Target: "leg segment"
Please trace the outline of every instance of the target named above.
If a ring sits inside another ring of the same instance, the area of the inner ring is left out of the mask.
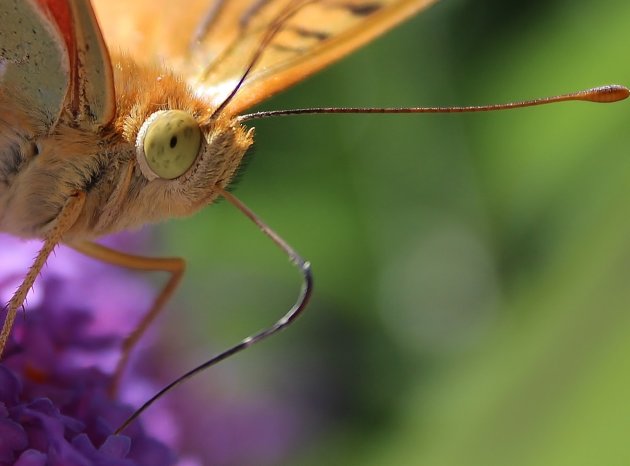
[[[63,236],[72,226],[76,221],[82,209],[85,199],[85,193],[81,192],[70,197],[62,209],[55,221],[55,223],[46,236],[43,245],[21,284],[13,295],[6,307],[6,317],[0,333],[0,357],[1,357],[9,337],[18,310],[23,304],[29,291],[32,287],[37,277],[41,271],[46,261],[56,246],[61,241]]]
[[[180,258],[153,258],[128,254],[91,242],[82,242],[70,244],[73,249],[95,259],[115,265],[139,271],[160,271],[169,273],[170,277],[156,298],[149,310],[142,318],[132,333],[123,340],[121,356],[115,372],[112,389],[115,393],[129,358],[130,352],[158,315],[178,285],[185,271],[185,261]]]

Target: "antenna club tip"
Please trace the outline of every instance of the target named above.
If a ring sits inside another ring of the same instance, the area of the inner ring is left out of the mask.
[[[584,92],[584,98],[589,101],[601,103],[609,103],[624,100],[630,96],[630,89],[621,85],[606,85],[604,86],[597,87]]]

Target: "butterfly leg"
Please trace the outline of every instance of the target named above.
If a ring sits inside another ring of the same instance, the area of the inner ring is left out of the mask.
[[[23,304],[29,291],[32,287],[37,277],[41,271],[46,261],[57,245],[62,240],[63,236],[72,226],[76,221],[81,211],[85,201],[85,193],[80,192],[70,197],[55,220],[54,224],[44,239],[44,243],[27,273],[23,281],[13,295],[6,307],[6,316],[0,334],[0,357],[1,357],[9,337],[18,310]]]
[[[116,391],[128,361],[132,349],[162,310],[164,306],[177,287],[185,271],[185,261],[180,258],[152,258],[124,253],[96,243],[88,242],[68,244],[72,248],[92,258],[115,265],[139,271],[162,271],[170,274],[169,279],[155,299],[149,310],[141,319],[131,334],[126,337],[122,344],[121,355],[116,368],[112,385],[112,392]]]

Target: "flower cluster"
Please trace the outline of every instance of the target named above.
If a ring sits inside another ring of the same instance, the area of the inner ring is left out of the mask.
[[[156,326],[142,339],[115,396],[111,392],[112,375],[120,354],[120,344],[149,306],[156,291],[144,281],[144,277],[88,258],[66,247],[59,247],[49,260],[28,296],[25,311],[18,316],[0,366],[0,466],[73,465],[145,465],[158,466],[175,464],[179,466],[254,464],[259,465],[277,464],[287,455],[300,436],[298,417],[283,410],[284,400],[262,393],[254,399],[235,400],[233,394],[213,391],[201,384],[187,384],[169,395],[167,402],[154,405],[119,435],[114,432],[136,408],[183,369],[174,366],[173,359],[160,356],[155,336]],[[40,246],[39,242],[27,242],[0,234],[0,300],[7,302],[23,278]],[[134,234],[109,239],[109,245],[124,250],[138,250],[147,240],[146,235]],[[162,361],[155,371],[154,360]]]
[[[176,455],[155,433],[146,431],[140,423],[135,423],[120,436],[113,432],[133,411],[133,407],[110,394],[111,373],[119,354],[118,349],[123,336],[128,333],[139,311],[147,308],[151,298],[151,289],[142,282],[120,273],[65,248],[60,248],[48,264],[27,300],[28,311],[17,320],[0,369],[0,464],[26,466],[45,465],[170,465],[176,462]],[[23,242],[8,236],[0,236],[0,296],[6,302],[23,276],[39,246],[38,242]],[[123,390],[148,382],[125,377]]]

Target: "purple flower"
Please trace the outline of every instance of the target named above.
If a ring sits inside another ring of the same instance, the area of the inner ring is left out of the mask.
[[[172,450],[139,422],[135,422],[121,435],[114,435],[114,430],[134,411],[132,406],[110,395],[111,373],[119,355],[120,342],[133,326],[140,312],[146,309],[151,299],[151,289],[142,281],[124,273],[116,273],[109,268],[61,247],[55,258],[49,262],[28,298],[28,312],[17,320],[0,369],[0,465],[35,465],[175,465],[176,457]],[[39,246],[37,242],[22,242],[8,236],[0,236],[0,295],[6,302],[23,276]],[[130,375],[122,383],[128,386],[139,384],[152,386],[150,382]]]
[[[0,368],[0,464],[37,465],[160,465],[197,466],[202,464],[225,465],[268,465],[280,463],[301,438],[299,413],[288,414],[284,407],[286,401],[273,394],[261,392],[255,399],[234,400],[234,393],[210,392],[204,384],[192,382],[180,387],[147,411],[120,435],[114,435],[115,429],[141,404],[182,371],[181,357],[155,345],[155,325],[134,352],[116,397],[110,395],[111,376],[120,354],[120,343],[150,306],[156,291],[144,281],[142,275],[92,260],[65,247],[59,247],[47,263],[27,299],[26,311],[18,316]],[[24,241],[0,234],[0,300],[8,301],[37,253],[40,242]],[[116,248],[138,250],[129,242],[138,241],[139,235],[119,235],[107,243]],[[145,234],[138,242],[147,243]],[[177,460],[173,450],[181,453]]]

